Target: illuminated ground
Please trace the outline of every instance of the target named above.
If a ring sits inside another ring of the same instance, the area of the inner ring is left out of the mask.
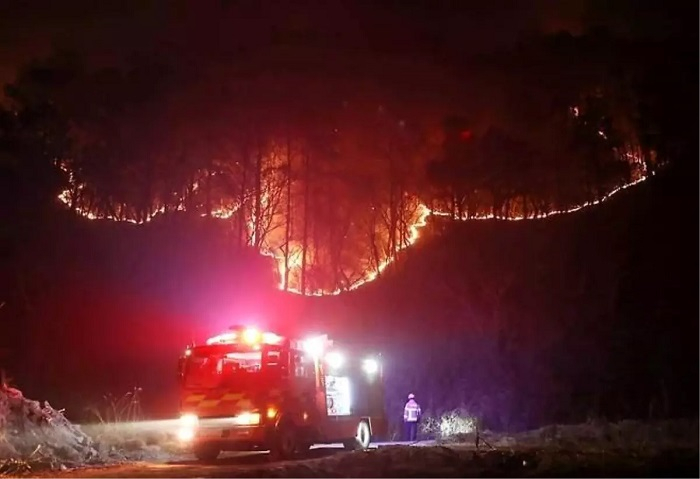
[[[308,459],[271,463],[265,453],[228,453],[212,464],[200,464],[188,457],[177,457],[162,463],[140,462],[102,468],[95,468],[44,474],[45,477],[377,477],[698,477],[698,450],[691,448],[682,448],[658,450],[618,450],[587,448],[579,450],[547,447],[510,447],[476,451],[473,445],[455,444],[440,446],[430,443],[416,444],[422,447],[384,443],[377,448],[364,452],[345,452],[336,445],[321,446],[311,451]]]

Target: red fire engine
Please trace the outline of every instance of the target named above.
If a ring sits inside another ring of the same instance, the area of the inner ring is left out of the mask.
[[[178,435],[181,441],[191,444],[194,453],[199,460],[214,460],[221,451],[268,450],[275,459],[286,459],[302,453],[317,443],[343,443],[346,449],[367,448],[372,438],[386,435],[381,363],[378,356],[363,355],[346,348],[339,348],[325,335],[300,341],[252,328],[234,327],[224,333],[208,339],[204,345],[188,347],[179,362],[180,400],[180,425]]]

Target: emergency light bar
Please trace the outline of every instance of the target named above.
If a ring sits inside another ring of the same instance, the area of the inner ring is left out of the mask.
[[[252,327],[248,327],[232,331],[228,331],[207,339],[206,344],[208,345],[221,344],[234,344],[241,343],[250,345],[271,344],[279,344],[283,338],[275,333],[269,332],[264,332]]]

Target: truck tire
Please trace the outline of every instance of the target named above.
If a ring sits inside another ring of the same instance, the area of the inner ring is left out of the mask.
[[[274,433],[270,447],[270,461],[279,461],[293,459],[296,452],[297,452],[299,445],[297,434],[294,426],[288,423],[282,423]]]
[[[195,444],[193,447],[193,452],[195,456],[199,461],[204,462],[212,462],[216,460],[220,453],[219,447],[215,445],[203,443],[204,444]]]
[[[298,444],[297,445],[296,452],[299,457],[302,458],[308,456],[311,448],[313,445],[313,443],[308,441],[308,440],[303,439],[296,443]]]
[[[371,440],[371,433],[370,428],[368,422],[363,420],[358,423],[357,432],[355,437],[343,441],[344,449],[349,451],[362,450],[366,449],[369,447]]]
[[[369,425],[366,421],[361,421],[358,425],[356,440],[360,449],[367,449],[371,442],[371,433]]]

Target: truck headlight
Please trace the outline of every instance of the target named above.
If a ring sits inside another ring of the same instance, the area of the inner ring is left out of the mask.
[[[378,362],[374,359],[369,358],[371,359],[365,359],[363,362],[362,367],[364,371],[368,374],[375,374],[379,370],[379,366]]]
[[[183,414],[180,418],[180,422],[178,431],[177,436],[180,441],[187,442],[191,441],[195,437],[195,432],[199,423],[199,418],[194,414]]]
[[[324,337],[322,336],[305,339],[303,343],[303,348],[305,352],[315,359],[320,358],[323,353],[325,344]]]
[[[326,361],[332,369],[339,369],[343,364],[345,359],[342,354],[336,351],[330,351],[326,356]]]
[[[233,418],[233,422],[238,425],[255,425],[260,424],[261,417],[260,413],[255,413],[245,412],[238,415]]]

